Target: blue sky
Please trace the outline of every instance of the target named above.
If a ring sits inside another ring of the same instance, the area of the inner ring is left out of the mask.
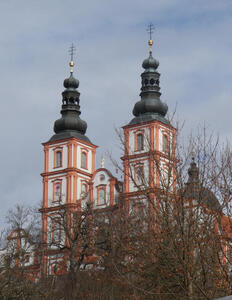
[[[1,116],[0,120],[1,136],[0,160],[1,174],[0,186],[1,194],[0,227],[3,227],[5,213],[17,203],[36,204],[42,200],[42,187],[40,175],[43,169],[43,151],[41,143],[46,141],[53,135],[53,123],[59,116],[63,80],[69,75],[68,60],[68,49],[72,41],[77,47],[75,75],[80,81],[81,104],[82,118],[88,122],[87,136],[99,146],[97,159],[98,163],[101,155],[109,151],[118,159],[120,155],[119,145],[115,130],[129,122],[132,118],[133,104],[139,100],[141,64],[148,54],[146,26],[151,21],[156,28],[154,35],[154,56],[160,61],[161,85],[162,98],[168,105],[171,113],[177,105],[176,119],[185,122],[184,134],[188,135],[196,127],[204,122],[212,130],[220,135],[222,140],[231,139],[232,135],[231,131],[232,87],[231,83],[232,73],[231,51],[232,47],[232,2],[224,0],[152,0],[142,1],[102,0],[88,1],[61,0],[19,1],[8,0],[0,2],[0,82]],[[106,167],[113,171],[114,168],[106,157]]]

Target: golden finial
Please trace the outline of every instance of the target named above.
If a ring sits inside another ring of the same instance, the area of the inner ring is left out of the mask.
[[[73,73],[74,62],[72,61],[69,62],[70,69],[70,73]]]
[[[152,44],[153,46],[152,34],[154,30],[154,27],[152,23],[150,23],[147,30],[149,34],[149,39],[148,43],[149,47],[149,52],[152,53]]]
[[[104,164],[105,162],[104,157],[105,156],[101,155],[101,168],[104,168]]]
[[[73,59],[74,53],[76,49],[74,45],[72,44],[69,50],[69,51],[71,58],[70,62],[69,63],[70,69],[70,73],[73,73],[74,62]]]

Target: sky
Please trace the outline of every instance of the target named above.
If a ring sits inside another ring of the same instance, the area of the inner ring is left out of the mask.
[[[148,36],[146,29],[150,21],[155,25],[153,55],[160,63],[159,70],[161,74],[160,83],[163,101],[168,104],[170,115],[176,109],[176,119],[184,123],[184,131],[186,135],[203,123],[223,140],[232,138],[231,123],[232,99],[232,62],[231,58],[232,40],[232,0],[227,0],[97,0],[93,1],[61,0],[9,0],[0,2],[0,100],[1,110],[0,125],[1,131],[0,164],[1,172],[0,188],[1,192],[0,203],[0,228],[4,228],[6,212],[17,204],[35,205],[42,201],[42,179],[40,175],[43,170],[43,149],[41,143],[48,141],[53,134],[53,122],[60,117],[61,97],[64,79],[69,76],[69,60],[68,49],[73,42],[76,48],[74,75],[80,82],[81,118],[88,123],[87,135],[93,143],[99,146],[97,153],[97,167],[100,167],[100,157],[104,153],[106,162],[105,167],[114,172],[115,168],[105,154],[109,152],[119,161],[120,155],[120,144],[115,130],[126,124],[133,118],[132,111],[134,105],[139,99],[141,66],[142,62],[148,55]]]

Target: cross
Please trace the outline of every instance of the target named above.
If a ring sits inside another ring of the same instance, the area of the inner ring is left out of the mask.
[[[152,34],[154,31],[154,27],[152,23],[151,22],[148,26],[147,32],[149,33],[150,40],[152,40]]]
[[[72,44],[69,50],[69,53],[71,57],[71,61],[73,61],[73,57],[76,50],[76,49],[73,43]]]

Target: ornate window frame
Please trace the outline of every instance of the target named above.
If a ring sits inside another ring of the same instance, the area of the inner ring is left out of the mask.
[[[167,132],[166,132],[162,134],[162,152],[166,154],[168,154],[170,150],[170,142],[169,137]]]
[[[136,152],[145,150],[144,149],[144,130],[138,129],[140,130],[135,131],[134,134],[134,151]],[[138,136],[142,136],[142,141],[141,145],[142,144],[140,148],[138,142]]]
[[[135,186],[143,186],[145,182],[145,177],[144,179],[145,175],[144,170],[144,165],[143,163],[139,163],[135,165],[134,166],[134,180]],[[141,177],[139,180],[138,175],[138,170],[141,170]]]
[[[63,166],[63,147],[58,147],[53,150],[54,152],[54,168],[62,168]],[[60,163],[58,165],[57,162],[57,153],[61,153],[60,159]]]
[[[87,181],[85,180],[81,180],[81,194],[80,195],[82,199],[87,197],[89,190],[89,185]],[[86,187],[86,191],[83,191],[83,187],[85,186]]]
[[[101,206],[106,205],[106,185],[99,185],[97,188],[97,206]],[[100,191],[103,190],[104,192],[104,203],[100,203]]]
[[[86,148],[82,148],[81,150],[80,161],[80,166],[83,170],[84,169],[88,170],[88,150]],[[83,160],[82,158],[84,154],[85,156],[85,165],[83,165]]]
[[[61,217],[56,215],[57,216],[53,215],[55,216],[51,218],[51,228],[52,230],[51,235],[51,239],[52,243],[57,244],[55,243],[60,243],[61,241],[62,230],[61,221]],[[56,235],[56,234],[56,230],[58,234],[58,239]],[[55,227],[58,225],[58,226],[56,229]]]
[[[57,179],[53,181],[53,196],[52,201],[55,202],[61,202],[62,198],[62,179]],[[56,199],[56,186],[59,185],[60,187],[60,194],[59,199]]]

